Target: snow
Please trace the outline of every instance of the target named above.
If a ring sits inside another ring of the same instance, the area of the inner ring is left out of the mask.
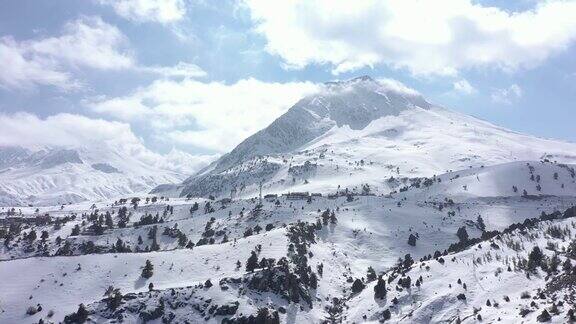
[[[303,99],[271,125],[239,145],[235,150],[183,182],[184,173],[162,163],[108,147],[53,149],[36,153],[20,148],[2,149],[0,156],[0,221],[27,220],[15,236],[0,247],[0,323],[36,323],[41,319],[58,323],[84,303],[95,322],[115,322],[103,295],[110,285],[123,293],[121,308],[125,323],[140,323],[139,310],[156,308],[162,300],[169,304],[166,316],[175,316],[174,322],[221,323],[224,318],[254,315],[264,307],[279,311],[281,323],[319,323],[333,315],[344,323],[379,322],[385,310],[391,311],[391,322],[427,323],[432,322],[474,322],[479,313],[485,322],[534,322],[543,309],[550,307],[553,299],[566,301],[552,322],[565,322],[573,289],[567,286],[548,294],[550,283],[564,275],[536,270],[527,277],[526,271],[516,264],[538,245],[549,258],[556,252],[564,262],[570,243],[576,239],[575,218],[539,222],[534,227],[513,231],[443,256],[444,264],[435,259],[418,261],[459,242],[456,233],[463,226],[473,240],[485,234],[478,220],[480,216],[487,231],[503,231],[511,225],[576,206],[576,144],[524,135],[430,104],[414,91],[362,77],[353,80],[327,84],[320,93]],[[303,302],[296,303],[270,291],[250,289],[251,280],[265,270],[245,271],[246,259],[261,246],[258,258],[287,258],[292,269],[297,265],[290,245],[303,244],[304,237],[291,241],[287,234],[300,222],[315,224],[327,208],[335,213],[337,222],[314,227],[314,236],[305,253],[309,271],[318,274],[318,288],[304,287],[312,297],[312,308]],[[388,281],[386,299],[374,299],[374,282],[366,281],[368,266],[387,279],[399,272],[397,265],[408,253],[416,262],[404,271],[413,281],[409,288],[398,287],[399,276]],[[108,213],[114,227],[105,226],[100,236],[91,231],[91,224]],[[208,310],[239,301],[235,315],[215,315]],[[35,224],[31,220],[46,214],[54,219],[68,220],[60,226]],[[280,194],[290,192],[320,193],[307,199],[291,200]],[[352,281],[363,277],[367,287],[358,294],[351,293]],[[151,260],[155,272],[149,280],[140,275],[146,260]],[[162,219],[151,225],[136,224],[144,215],[157,215]],[[547,290],[547,299],[520,299],[524,290],[536,297],[540,290]],[[119,227],[119,210],[125,207],[130,218],[125,227]],[[120,239],[133,252],[119,253],[111,247]],[[188,247],[163,231],[184,234]],[[81,247],[91,243],[102,250],[88,255]],[[260,182],[263,194],[278,193],[277,198],[259,200]],[[568,230],[561,237],[552,235],[552,225]],[[42,304],[38,314],[26,315],[27,307]],[[56,255],[67,243],[71,246],[70,256]],[[407,243],[410,234],[417,236],[415,247]],[[147,252],[155,240],[159,246],[158,251]],[[533,310],[522,318],[518,312],[523,308]],[[31,243],[27,237],[34,230],[38,237]],[[137,206],[130,205],[132,197],[141,198]],[[77,225],[81,230],[79,235],[70,235]],[[424,280],[419,287],[414,284],[421,275]],[[148,292],[148,283],[154,283],[154,291]],[[156,239],[148,236],[157,227]],[[214,286],[203,286],[208,278]],[[466,301],[456,298],[462,292]]]
[[[35,151],[26,150],[18,147],[10,147],[0,148],[0,170],[0,205],[8,206],[33,204],[34,205],[51,205],[110,198],[133,193],[145,193],[156,186],[163,183],[172,183],[180,181],[185,178],[185,173],[165,166],[158,166],[158,161],[148,160],[137,154],[133,154],[126,148],[103,144],[100,148],[86,147],[69,149],[57,148],[47,148]],[[14,152],[19,152],[16,157]]]

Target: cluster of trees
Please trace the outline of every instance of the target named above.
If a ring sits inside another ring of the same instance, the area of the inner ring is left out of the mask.
[[[140,220],[134,223],[134,226],[140,226],[156,224],[160,223],[164,223],[164,217],[160,217],[160,216],[157,212],[156,215],[152,217],[152,214],[146,214],[142,216],[141,216]]]

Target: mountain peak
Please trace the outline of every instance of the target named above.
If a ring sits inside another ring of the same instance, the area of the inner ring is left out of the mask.
[[[363,83],[378,83],[376,80],[371,77],[367,75],[363,75],[350,79],[346,80],[330,81],[324,83],[327,87],[334,86],[338,86],[354,84]]]
[[[331,82],[327,83],[325,88],[299,101],[292,109],[297,109],[308,111],[321,118],[334,121],[339,126],[347,125],[353,129],[362,129],[375,120],[385,116],[396,115],[405,110],[416,107],[428,109],[432,106],[416,91],[407,87],[398,81],[388,79],[374,80],[369,76],[365,75],[345,81]]]
[[[373,81],[375,80],[370,77],[371,76],[365,75],[363,75],[352,79],[352,81]]]
[[[417,92],[396,81],[386,79],[375,80],[368,76],[361,76],[347,81],[329,82],[319,91],[300,100],[285,113],[264,129],[246,139],[230,152],[196,175],[186,180],[182,194],[201,195],[219,186],[224,187],[230,185],[228,179],[220,173],[235,167],[257,156],[263,156],[293,152],[305,146],[335,128],[346,127],[351,130],[362,130],[374,121],[384,117],[397,116],[406,111],[420,109],[427,110],[432,106]],[[265,172],[275,172],[278,165],[271,165]],[[239,183],[243,181],[250,182],[251,179],[239,179],[233,180]]]

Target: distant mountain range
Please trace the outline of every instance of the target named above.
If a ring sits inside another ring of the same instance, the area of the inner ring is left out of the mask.
[[[65,204],[88,200],[104,199],[129,194],[146,192],[162,183],[181,181],[184,177],[184,171],[168,164],[169,157],[141,154],[134,154],[130,149],[119,146],[104,144],[100,147],[86,147],[74,148],[46,147],[38,149],[29,149],[16,146],[0,147],[0,205],[44,205]]]

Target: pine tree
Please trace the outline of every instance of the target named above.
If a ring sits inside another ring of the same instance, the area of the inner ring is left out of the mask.
[[[479,215],[477,218],[477,225],[479,229],[483,232],[485,232],[486,227],[482,217]]]
[[[150,251],[158,251],[160,248],[159,244],[158,244],[156,235],[154,235],[152,239],[152,243],[150,249]]]
[[[257,268],[258,264],[258,258],[255,252],[253,251],[252,250],[251,254],[246,263],[246,271],[251,272],[252,272]]]
[[[367,277],[366,277],[369,283],[370,281],[376,280],[377,276],[375,271],[370,265],[367,270]]]
[[[568,259],[567,257],[562,266],[563,271],[569,274],[572,270],[572,267],[571,262],[569,258]]]
[[[199,209],[199,205],[198,202],[195,202],[190,209],[190,213],[192,214],[193,213]]]
[[[377,283],[374,287],[374,297],[378,299],[383,299],[386,295],[386,285],[384,280],[383,279],[381,275],[378,279]]]
[[[337,219],[334,211],[332,211],[330,215],[330,220],[331,224],[335,224],[337,223]]]
[[[459,228],[457,232],[457,235],[461,243],[462,242],[466,242],[469,238],[468,234],[465,227],[463,226]]]
[[[313,271],[310,276],[310,282],[309,284],[312,289],[317,289],[318,281],[318,279],[315,273]]]
[[[30,231],[27,237],[27,240],[31,242],[35,241],[37,237],[36,231],[32,230],[33,231]]]
[[[411,233],[409,236],[408,240],[408,244],[411,246],[416,246],[416,240],[417,240],[416,236]]]
[[[353,283],[352,288],[352,292],[354,293],[358,293],[362,291],[365,287],[364,283],[359,279],[356,279]]]
[[[528,263],[527,265],[529,270],[534,270],[539,266],[541,265],[544,258],[544,255],[541,250],[538,246],[535,246],[532,250],[530,254],[529,253]]]
[[[188,240],[185,234],[181,232],[179,232],[178,237],[178,245],[181,247],[185,247],[188,241]]]
[[[142,272],[141,276],[144,278],[148,279],[148,278],[152,277],[153,273],[153,266],[150,260],[146,260],[146,263],[142,271]]]
[[[78,224],[76,224],[74,228],[73,227],[72,232],[70,236],[78,236],[80,233],[80,228]]]
[[[110,213],[108,212],[106,213],[105,222],[106,226],[110,229],[112,229],[114,226],[114,224]]]

